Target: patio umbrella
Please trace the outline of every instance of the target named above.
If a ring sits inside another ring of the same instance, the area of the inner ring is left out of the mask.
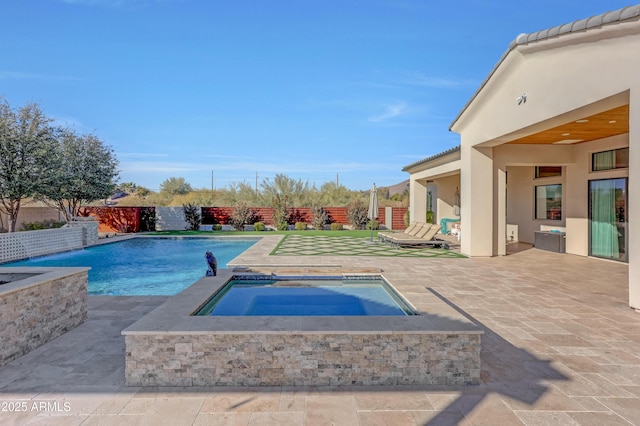
[[[369,206],[368,210],[367,217],[370,221],[371,234],[370,241],[372,244],[373,240],[373,221],[378,218],[378,200],[377,191],[375,183],[374,183],[370,191],[370,195]]]

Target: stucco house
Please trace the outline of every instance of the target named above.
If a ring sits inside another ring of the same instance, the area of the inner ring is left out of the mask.
[[[522,34],[513,41],[488,76],[451,124],[450,129],[460,135],[460,146],[403,167],[410,175],[411,217],[415,220],[426,217],[428,186],[437,186],[437,220],[460,218],[461,251],[468,256],[497,256],[506,254],[506,243],[512,239],[532,243],[546,235],[540,231],[553,231],[562,236],[565,253],[627,262],[629,266],[629,305],[640,310],[640,226],[633,223],[640,215],[640,4],[530,34]]]

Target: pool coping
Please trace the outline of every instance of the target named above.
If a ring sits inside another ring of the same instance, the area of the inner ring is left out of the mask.
[[[248,317],[226,316],[192,316],[196,311],[216,292],[236,275],[247,275],[230,270],[219,270],[218,276],[202,278],[139,320],[122,331],[122,335],[166,334],[171,335],[220,333],[221,334],[286,333],[297,334],[332,334],[336,333],[373,334],[413,333],[418,334],[484,334],[481,328],[434,295],[422,295],[419,306],[428,306],[428,312],[423,308],[416,308],[420,315],[406,316],[343,316],[339,317],[323,316],[254,316]],[[411,297],[398,292],[415,308],[417,304],[413,303]],[[363,275],[381,275],[384,279],[384,273],[370,274]]]

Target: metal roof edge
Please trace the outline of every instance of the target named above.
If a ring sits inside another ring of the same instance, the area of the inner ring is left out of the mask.
[[[412,168],[446,156],[454,153],[460,151],[461,146],[459,145],[439,153],[415,162],[403,167],[402,171],[407,171]]]

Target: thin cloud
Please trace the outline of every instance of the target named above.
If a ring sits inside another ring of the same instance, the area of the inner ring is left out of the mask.
[[[52,116],[53,124],[62,127],[74,129],[78,130],[82,130],[84,128],[83,124],[80,119],[74,117]]]
[[[399,102],[391,105],[388,105],[383,113],[378,115],[369,117],[367,121],[376,123],[386,121],[397,117],[406,114],[408,110],[407,104],[403,102]]]
[[[235,162],[227,161],[219,164],[211,163],[200,163],[161,161],[120,161],[121,171],[132,172],[162,172],[167,173],[209,171],[213,170],[217,173],[226,172],[235,172],[241,174],[248,172],[297,174],[304,174],[344,172],[354,172],[372,170],[396,170],[398,166],[385,163],[335,162],[336,163],[311,164],[307,162],[296,162],[288,161],[286,165],[276,161],[239,161]]]
[[[431,76],[418,72],[410,72],[404,74],[403,81],[405,84],[433,88],[455,88],[472,86],[476,84],[475,81],[468,79],[444,78]]]

